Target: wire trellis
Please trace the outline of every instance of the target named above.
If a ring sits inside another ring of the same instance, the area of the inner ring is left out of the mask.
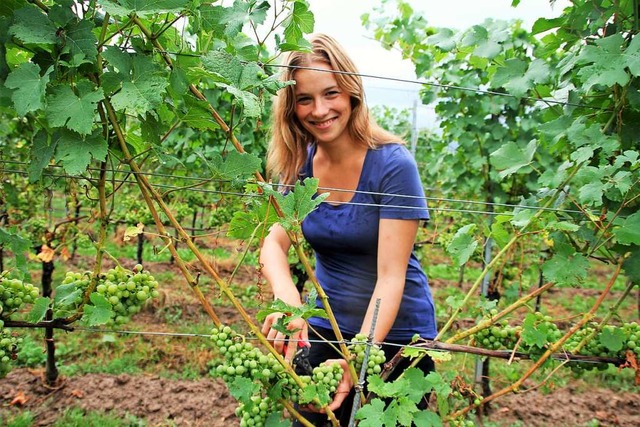
[[[589,216],[588,212],[579,210],[506,203],[490,202],[476,200],[426,196],[419,196],[357,190],[348,190],[337,188],[320,186],[319,190],[330,192],[341,192],[381,197],[390,197],[423,200],[431,204],[428,209],[432,211],[456,213],[491,215],[513,215],[513,212],[496,210],[495,208],[501,208],[517,210],[528,210],[552,212],[573,215]],[[192,191],[206,194],[243,197],[259,198],[264,196],[258,194],[248,193],[218,189],[199,188],[192,185],[186,187],[174,185],[156,183],[155,187],[169,191]],[[169,178],[173,180],[179,180],[183,179],[200,182],[204,185],[210,183],[224,184],[232,182],[228,180],[167,174],[152,172],[145,172],[140,175],[154,177]],[[347,202],[330,202],[337,204],[405,209],[410,210],[422,210],[423,208],[414,206],[367,203],[349,201]],[[467,204],[487,207],[487,210],[434,206],[430,203],[442,203]],[[43,175],[52,178],[83,180],[92,180],[90,178],[62,173],[57,174],[44,171]],[[134,180],[114,178],[109,182],[121,184],[138,185]],[[19,169],[3,169],[1,172],[27,176],[29,172]],[[114,174],[124,174],[132,176],[137,173],[130,171],[110,169],[106,171]],[[293,188],[293,185],[277,184],[269,184],[276,188]],[[255,183],[255,181],[245,180],[238,180],[235,182],[244,184]],[[28,165],[23,162],[13,162],[2,160],[0,164],[6,163]],[[61,168],[58,164],[52,167]],[[97,167],[90,170],[98,171]]]

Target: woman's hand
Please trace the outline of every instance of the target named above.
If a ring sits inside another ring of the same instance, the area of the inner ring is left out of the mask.
[[[325,365],[330,365],[337,362],[343,369],[343,375],[336,389],[333,400],[328,404],[326,408],[318,408],[313,405],[307,405],[304,409],[310,412],[326,413],[326,409],[330,409],[332,411],[336,411],[342,404],[349,394],[353,386],[351,375],[349,373],[349,367],[347,361],[344,359],[330,359],[322,363]]]
[[[295,332],[288,336],[283,333],[276,330],[272,327],[278,320],[285,315],[282,313],[272,313],[266,317],[262,328],[262,332],[278,353],[284,354],[285,360],[291,365],[299,346],[308,346],[308,326],[305,320],[300,318],[292,319],[287,325],[287,330]]]

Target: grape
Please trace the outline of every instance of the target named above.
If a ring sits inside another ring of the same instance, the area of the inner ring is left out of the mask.
[[[96,292],[104,296],[112,306],[113,314],[112,319],[107,323],[117,325],[125,323],[129,321],[131,315],[138,313],[146,301],[159,295],[157,288],[159,283],[154,280],[153,276],[147,272],[143,270],[142,266],[139,264],[134,267],[133,273],[118,266],[109,270],[101,277],[100,282],[96,287]]]
[[[349,351],[355,356],[354,365],[357,373],[359,373],[363,365],[367,346],[370,346],[368,362],[366,371],[368,375],[379,374],[382,370],[381,366],[386,360],[386,358],[383,350],[377,344],[367,344],[367,336],[364,334],[356,334],[352,340],[348,347]]]
[[[508,349],[513,349],[515,346],[522,330],[522,326],[510,326],[506,320],[505,320],[477,332],[472,336],[477,346],[493,350]]]
[[[11,335],[7,329],[0,327],[0,378],[4,378],[8,374],[11,369],[11,361],[17,357],[18,347],[22,340],[21,338]]]
[[[33,285],[18,279],[14,279],[0,275],[0,313],[5,318],[14,312],[18,311],[26,304],[31,304],[39,297],[39,290]]]

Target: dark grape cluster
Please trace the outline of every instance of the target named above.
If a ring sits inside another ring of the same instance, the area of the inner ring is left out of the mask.
[[[366,371],[368,375],[379,374],[382,370],[382,366],[386,360],[385,354],[381,347],[375,344],[369,344],[366,334],[356,334],[348,346],[349,351],[355,356],[354,365],[357,373],[360,373],[365,358],[365,354],[367,346],[370,346]]]
[[[510,349],[514,348],[519,338],[522,327],[520,326],[510,326],[508,321],[504,320],[496,324],[495,324],[488,328],[483,329],[479,331],[472,336],[476,345],[480,347],[493,350]]]
[[[14,279],[0,275],[0,315],[5,317],[18,310],[25,304],[33,303],[39,297],[39,290],[33,285],[18,279]]]
[[[139,264],[134,267],[134,274],[123,268],[118,266],[107,271],[102,278],[96,288],[96,291],[107,299],[112,306],[114,312],[113,317],[109,323],[112,324],[122,324],[129,321],[131,315],[138,313],[143,305],[147,300],[158,296],[158,283],[150,273],[144,271],[142,266]]]

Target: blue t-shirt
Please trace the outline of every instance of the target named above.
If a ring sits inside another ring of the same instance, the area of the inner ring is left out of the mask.
[[[303,220],[302,229],[304,236],[314,250],[316,257],[316,276],[328,297],[331,307],[342,333],[355,334],[359,332],[376,283],[377,273],[379,219],[412,219],[427,220],[429,216],[422,186],[414,159],[404,145],[392,143],[380,146],[367,152],[356,192],[349,203],[341,204],[322,203]],[[413,251],[408,264],[404,293],[395,323],[386,338],[390,340],[408,340],[418,333],[422,338],[433,339],[437,334],[434,305],[427,278]],[[302,178],[313,177],[313,158],[316,146],[311,146],[309,158],[301,174]],[[329,320],[315,317],[308,320],[312,326],[330,328]],[[317,303],[322,308],[322,302],[318,299]]]

